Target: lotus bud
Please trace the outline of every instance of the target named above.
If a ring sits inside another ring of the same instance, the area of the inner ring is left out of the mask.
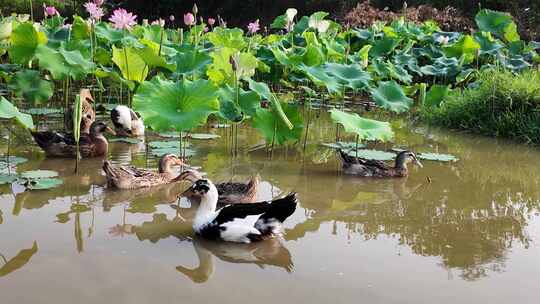
[[[197,15],[198,11],[198,8],[196,4],[194,4],[192,11],[194,15]]]
[[[232,69],[235,73],[237,70],[237,64],[233,56],[230,56],[229,61],[230,65],[231,63]]]

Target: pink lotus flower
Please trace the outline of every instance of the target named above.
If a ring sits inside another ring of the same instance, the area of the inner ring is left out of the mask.
[[[94,2],[97,6],[101,6],[103,5],[105,1],[103,0],[93,0],[93,4]]]
[[[49,16],[59,15],[59,13],[55,7],[53,6],[47,6],[44,4],[43,3],[44,10],[44,14],[46,17]]]
[[[102,16],[103,18],[104,12],[103,14],[103,9],[100,7],[94,2],[88,2],[84,4],[84,6],[85,8],[90,15],[91,19],[96,20],[100,20]]]
[[[117,29],[126,29],[130,30],[132,26],[136,25],[137,24],[136,20],[137,16],[127,12],[125,9],[119,9],[115,10],[109,19],[113,24],[113,27]]]
[[[208,20],[207,21],[210,26],[213,26],[215,23],[215,19],[213,18],[208,18]]]
[[[185,25],[186,25],[190,26],[195,24],[195,19],[194,15],[190,13],[185,13],[183,19],[184,17],[184,21]]]
[[[249,23],[247,27],[248,29],[248,33],[253,34],[254,34],[260,30],[259,20],[258,18],[255,22]]]

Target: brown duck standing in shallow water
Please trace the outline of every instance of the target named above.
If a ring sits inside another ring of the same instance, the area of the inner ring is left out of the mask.
[[[81,134],[86,134],[90,132],[90,127],[93,122],[95,122],[96,115],[91,103],[94,101],[89,89],[81,89],[79,95],[82,101],[82,113],[80,129]],[[64,123],[66,132],[70,133],[73,132],[73,105],[71,105],[66,113]]]
[[[109,161],[104,161],[102,168],[106,175],[109,186],[121,189],[133,189],[156,186],[158,185],[170,183],[175,181],[176,176],[173,172],[171,167],[175,165],[184,165],[183,161],[175,155],[171,154],[165,154],[160,159],[158,168],[158,172],[141,169],[131,166],[114,167]]]
[[[32,131],[31,133],[37,143],[45,152],[48,157],[53,157],[76,158],[77,154],[77,148],[74,136],[71,134],[49,131],[37,132]],[[90,127],[89,134],[80,134],[79,149],[81,157],[85,158],[94,157],[101,157],[106,155],[108,150],[108,142],[103,133],[108,132],[115,135],[114,131],[102,122],[94,122]]]
[[[218,206],[242,203],[251,203],[255,201],[257,193],[257,189],[260,183],[260,177],[258,174],[245,183],[237,182],[229,182],[219,183],[215,185],[218,191]],[[188,170],[181,173],[177,178],[177,180],[186,180],[193,183],[202,178],[202,174],[196,171]],[[196,200],[198,197],[189,197],[190,200]]]
[[[394,167],[390,167],[385,163],[381,161],[365,159],[351,156],[339,149],[339,154],[342,164],[343,172],[346,174],[367,177],[403,177],[408,176],[408,169],[407,167],[408,163],[412,162],[421,168],[423,166],[418,160],[415,154],[410,151],[401,151],[396,157]]]

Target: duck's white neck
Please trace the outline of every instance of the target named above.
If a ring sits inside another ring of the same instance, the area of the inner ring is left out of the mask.
[[[217,189],[213,183],[210,180],[209,183],[210,189],[205,195],[201,197],[200,204],[197,210],[195,217],[193,226],[197,230],[203,226],[210,221],[215,214],[217,204],[218,200],[218,193]]]

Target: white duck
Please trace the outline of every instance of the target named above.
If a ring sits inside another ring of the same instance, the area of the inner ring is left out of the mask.
[[[117,105],[111,112],[111,119],[116,129],[116,133],[120,136],[144,136],[145,128],[143,121],[133,110],[128,107],[124,105]]]
[[[196,196],[200,196],[200,204],[196,212],[193,227],[196,234],[208,239],[220,240],[232,242],[249,243],[272,237],[280,233],[281,224],[287,218],[293,214],[297,205],[297,193],[290,193],[285,197],[268,202],[229,205],[216,211],[218,199],[218,191],[214,184],[208,179],[199,179],[189,188],[182,195]]]

